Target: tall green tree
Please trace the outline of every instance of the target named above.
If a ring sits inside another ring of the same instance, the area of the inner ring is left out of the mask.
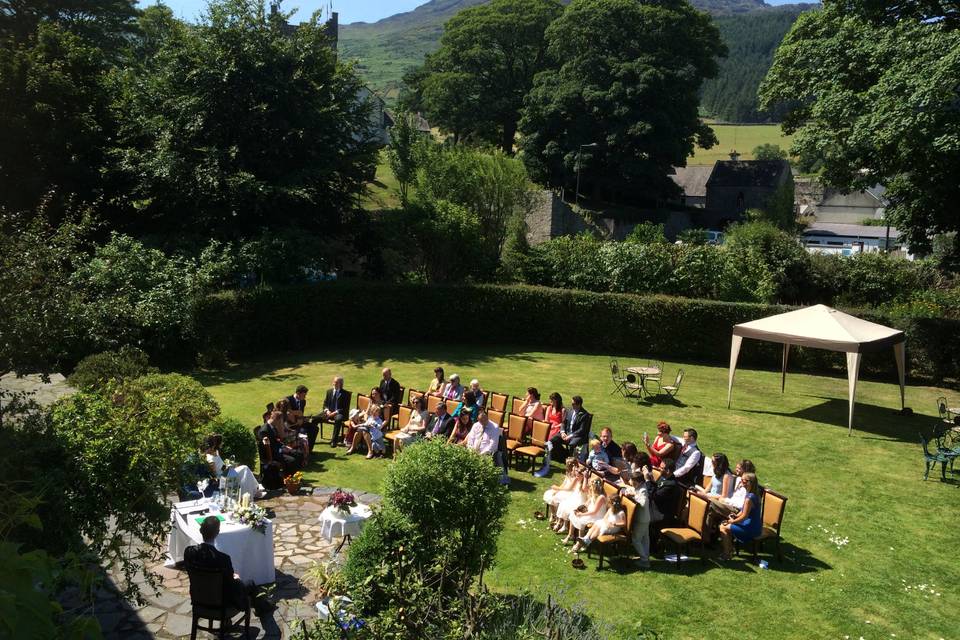
[[[416,126],[414,114],[401,110],[396,114],[395,123],[390,132],[390,143],[387,150],[388,162],[393,173],[398,182],[400,200],[402,206],[407,206],[409,188],[415,179],[420,157],[423,152],[423,143],[420,132]]]
[[[428,56],[423,91],[428,117],[443,129],[498,145],[505,153],[512,154],[517,126],[524,97],[531,88],[535,74],[543,69],[546,58],[545,30],[561,12],[561,5],[555,0],[494,0],[462,11],[446,23],[438,51]]]
[[[683,166],[697,144],[708,148],[717,142],[712,130],[698,118],[699,92],[703,80],[717,73],[716,58],[726,51],[709,16],[694,9],[686,0],[644,3],[633,0],[574,0],[547,31],[548,51],[553,67],[537,76],[526,102],[521,123],[523,159],[534,178],[553,186],[573,186],[579,159],[585,181],[599,188],[600,195],[618,200],[674,194],[676,187],[666,175],[671,166]],[[581,145],[597,145],[581,157]]]
[[[886,185],[887,215],[907,238],[913,251],[929,251],[933,234],[960,230],[960,29],[956,2],[930,2],[880,3],[865,1],[829,2],[820,10],[803,14],[786,37],[761,88],[760,97],[764,106],[799,98],[800,103],[784,122],[784,131],[795,134],[793,152],[808,160],[818,160],[826,183],[843,190],[863,189],[879,183]],[[954,241],[953,255],[960,255],[960,244]]]
[[[54,24],[82,38],[91,44],[110,52],[117,52],[125,47],[127,39],[137,32],[137,0],[0,0],[0,39],[11,38],[22,42],[34,38],[40,24]]]
[[[351,67],[340,63],[317,13],[292,34],[286,34],[286,14],[267,14],[262,0],[225,0],[212,2],[200,25],[187,29],[159,29],[164,36],[155,56],[141,69],[128,70],[120,79],[121,93],[115,109],[123,116],[115,164],[140,212],[140,222],[152,230],[184,229],[217,235],[245,234],[276,223],[279,215],[285,223],[329,230],[354,203],[375,163],[369,106],[359,98],[361,83]]]

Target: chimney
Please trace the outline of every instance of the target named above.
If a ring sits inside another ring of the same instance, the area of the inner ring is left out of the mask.
[[[731,161],[739,161],[740,157],[740,155],[734,148],[729,154]]]

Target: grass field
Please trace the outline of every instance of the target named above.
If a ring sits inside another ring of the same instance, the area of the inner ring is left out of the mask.
[[[367,185],[367,192],[362,199],[361,203],[364,209],[373,211],[400,207],[399,190],[399,184],[390,168],[386,155],[386,151],[382,151],[379,160],[375,180]]]
[[[688,159],[688,165],[705,164],[712,164],[717,160],[728,160],[730,151],[735,150],[741,154],[741,159],[748,160],[753,159],[752,150],[763,143],[778,144],[783,151],[788,151],[792,142],[792,136],[783,135],[779,124],[762,125],[710,124],[717,136],[719,143],[710,149],[696,149],[694,157]]]
[[[485,388],[516,394],[532,383],[544,393],[581,394],[594,417],[594,430],[611,425],[617,442],[637,441],[662,418],[679,428],[696,426],[705,452],[725,451],[731,459],[753,458],[762,482],[789,497],[783,526],[786,559],[764,571],[744,560],[727,564],[688,562],[678,570],[656,559],[652,571],[643,572],[616,560],[612,569],[597,573],[594,560],[581,573],[573,570],[555,535],[530,518],[550,482],[534,479],[525,471],[512,471],[511,501],[494,570],[487,575],[492,588],[509,591],[532,590],[540,596],[560,591],[568,602],[582,602],[596,618],[616,625],[616,637],[633,639],[637,622],[657,630],[666,638],[917,638],[933,640],[958,637],[960,564],[956,558],[957,516],[960,494],[955,475],[950,483],[922,479],[922,454],[915,435],[934,426],[936,388],[910,386],[906,402],[917,413],[901,418],[895,384],[864,380],[859,387],[854,437],[846,437],[846,378],[797,374],[788,377],[785,395],[779,392],[779,373],[749,370],[739,371],[731,410],[725,409],[726,369],[687,363],[665,363],[668,377],[681,366],[687,371],[677,403],[636,403],[611,394],[606,356],[438,345],[367,348],[333,346],[329,351],[288,355],[199,376],[227,414],[249,423],[258,420],[264,403],[290,393],[301,381],[311,387],[308,406],[317,407],[333,374],[344,375],[347,389],[365,392],[378,381],[381,367],[389,365],[402,385],[424,388],[436,363],[466,379],[478,377]],[[377,491],[390,461],[350,457],[319,443],[306,476],[314,484]]]

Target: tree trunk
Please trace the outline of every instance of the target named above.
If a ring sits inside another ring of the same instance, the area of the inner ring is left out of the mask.
[[[513,155],[514,140],[517,128],[517,119],[512,119],[509,121],[503,123],[502,127],[501,150],[508,155]]]

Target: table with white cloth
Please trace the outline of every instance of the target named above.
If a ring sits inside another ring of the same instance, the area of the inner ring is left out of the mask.
[[[221,522],[220,532],[215,541],[215,547],[220,551],[229,555],[235,572],[243,582],[252,582],[257,585],[275,582],[275,575],[272,521],[268,521],[263,532],[246,525],[231,520],[230,514],[192,513],[210,507],[205,500],[176,503],[171,510],[172,525],[168,541],[168,565],[173,565],[182,561],[184,552],[187,547],[198,544],[203,541],[197,519],[212,515],[222,515],[227,519]]]
[[[342,537],[341,541],[334,553],[338,553],[347,541],[352,541],[352,537],[360,534],[366,521],[372,514],[371,509],[366,505],[362,504],[349,508],[349,515],[329,506],[318,516],[321,524],[321,534],[328,542],[332,542],[334,537]]]

